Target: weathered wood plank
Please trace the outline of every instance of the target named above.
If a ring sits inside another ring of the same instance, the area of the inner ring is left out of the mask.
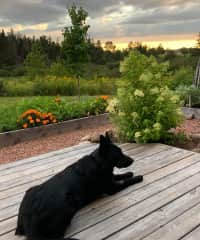
[[[37,161],[41,161],[43,159],[48,158],[53,156],[62,154],[68,152],[73,151],[77,151],[75,150],[83,148],[87,146],[91,146],[91,143],[84,143],[77,145],[58,150],[43,154],[34,156],[35,157],[28,158],[21,160],[13,162],[12,162],[5,164],[1,164],[0,166],[0,170],[3,174],[5,170],[8,169],[19,166],[25,164],[29,164],[31,162]]]
[[[59,150],[57,155],[55,151],[55,153],[53,156],[46,158],[47,157],[40,159],[44,155],[37,156],[40,161],[32,161],[32,158],[26,160],[26,161],[24,164],[9,168],[2,171],[0,177],[0,181],[5,179],[5,176],[13,176],[13,173],[20,173],[31,168],[39,166],[47,165],[52,162],[58,162],[63,159],[68,159],[68,157],[76,156],[78,151],[78,155],[79,154],[83,152],[84,154],[88,154],[94,150],[97,146],[97,144],[89,144],[85,146],[77,149],[73,151],[68,151],[61,153]],[[124,148],[123,149],[127,150],[141,147],[143,147],[137,144],[122,144],[124,145],[119,145]],[[20,162],[22,161],[18,161],[16,162]]]
[[[62,161],[66,162],[65,168],[77,160],[88,152],[87,150],[83,149],[83,151],[78,153],[79,154],[76,153],[71,156],[67,158],[63,156],[58,159],[54,159],[56,160],[49,162],[45,165],[43,164],[39,166],[37,165],[30,168],[25,171],[20,171],[20,175],[18,172],[8,176],[4,176],[3,180],[1,181],[0,190],[1,191],[14,186],[20,185],[31,180],[42,178],[42,176],[47,173],[45,172],[52,169],[53,171],[52,175],[55,174],[57,166],[59,166],[60,165]],[[160,146],[158,145],[153,148],[152,147],[150,152],[145,148],[143,151],[143,156],[145,156],[153,154],[160,151],[165,150],[165,146]],[[138,148],[136,148],[131,149],[129,154],[133,156],[138,153]],[[141,157],[140,152],[141,150],[140,149],[138,155],[139,153],[140,159]]]
[[[135,169],[135,174],[145,174],[144,182],[129,188],[113,196],[100,199],[81,210],[73,219],[71,227],[68,228],[68,235],[72,235],[83,240],[111,238],[112,239],[130,239],[123,236],[137,236],[140,231],[142,237],[151,236],[152,231],[157,231],[161,224],[166,226],[186,213],[190,208],[195,207],[200,203],[200,155],[190,152],[164,145],[158,144],[146,145],[128,144],[123,146],[123,150],[129,155],[135,158],[136,162],[128,169],[131,170]],[[49,158],[40,161],[35,159],[30,164],[24,163],[11,167],[5,168],[6,173],[0,185],[0,239],[5,240],[25,239],[13,236],[16,225],[16,216],[19,203],[26,189],[35,184],[45,180],[50,176],[61,170],[61,168],[74,161],[77,154],[83,154],[96,145],[90,146],[79,149],[73,150],[71,154],[71,159],[69,154],[67,160],[61,157],[67,153],[60,153]],[[57,159],[57,165],[53,162]],[[139,226],[144,226],[143,230]],[[17,179],[18,183],[14,183]],[[55,157],[55,160],[50,159]],[[195,225],[192,222],[191,226]],[[23,171],[27,172],[25,175]]]
[[[196,240],[200,239],[200,226],[197,227],[197,228],[182,238],[182,240]]]
[[[161,208],[190,191],[200,186],[200,175],[199,173],[171,187],[151,197],[147,200],[145,200],[138,204],[132,206],[117,214],[111,216],[103,221],[93,225],[87,228],[74,236],[83,240],[86,239],[88,240],[93,239],[103,239],[115,233],[138,220],[141,219],[155,211]],[[74,222],[69,230],[69,231],[73,232],[73,230],[77,233],[77,229],[75,229],[76,223]],[[68,235],[72,235],[70,232]]]
[[[88,151],[89,152],[95,149],[96,145],[88,145],[79,149],[73,150],[75,151],[64,152],[57,155],[55,154],[52,156],[48,158],[45,157],[40,159],[40,156],[38,156],[38,159],[40,160],[32,161],[32,157],[31,159],[27,159],[25,163],[12,167],[10,167],[7,169],[1,171],[0,180],[1,182],[7,176],[12,176],[14,172],[15,174],[20,173],[31,168],[39,166],[43,166],[48,165],[48,163],[54,162],[59,159],[62,159],[70,157],[76,155],[78,150],[78,153],[84,152]],[[16,161],[20,163],[22,161]]]
[[[189,209],[190,209],[200,203],[200,188],[196,188],[196,190],[194,190],[186,194],[163,207],[142,219],[138,221],[119,232],[115,234],[108,238],[110,240],[130,240],[135,239],[133,240],[138,240],[142,239],[147,236],[159,229],[162,226],[168,223],[173,220],[177,217],[184,213]],[[165,240],[167,240],[166,237]],[[171,240],[171,238],[168,239]]]
[[[145,200],[148,201],[148,199],[176,184],[191,176],[192,176],[200,171],[200,163],[190,166],[188,171],[187,168],[172,175],[165,177],[158,181],[151,184],[145,186],[137,190],[130,192],[122,197],[118,199],[107,204],[100,208],[97,202],[96,208],[86,214],[85,214],[84,218],[74,219],[75,224],[71,226],[71,232],[75,231],[76,232],[89,227],[97,223],[102,221],[107,218],[135,205]],[[130,189],[134,190],[134,187],[130,188]]]
[[[145,176],[145,175],[149,174],[148,175],[143,182],[143,183],[134,186],[135,191],[136,190],[163,177],[164,177],[165,173],[167,176],[167,171],[163,171],[163,168],[169,166],[173,163],[175,163],[183,159],[192,156],[188,160],[188,162],[191,161],[193,154],[195,154],[187,151],[184,154],[182,151],[176,152],[178,150],[173,150],[170,155],[163,155],[163,152],[158,154],[161,154],[164,159],[166,164],[164,166],[163,162],[156,161],[156,164],[153,164],[154,160],[157,155],[153,155],[152,157],[147,157],[147,159],[142,159],[145,161],[139,161],[138,163],[136,158],[135,167],[133,164],[133,167],[135,175],[141,174]],[[128,193],[133,191],[132,188],[128,188],[123,191],[113,196],[102,199],[98,202],[98,207],[100,207],[115,199],[128,194]],[[93,211],[94,206],[95,208],[96,203],[94,202],[80,211],[81,214],[92,210]],[[154,178],[154,173],[159,173],[155,176],[158,176]],[[130,166],[126,171],[131,170],[132,170]],[[154,170],[151,169],[153,168],[148,166],[154,166]],[[159,178],[160,173],[161,174],[161,176]],[[199,156],[196,158],[199,159]],[[174,169],[176,169],[175,167],[174,165]],[[161,173],[162,172],[162,170],[164,174]],[[174,154],[177,153],[179,154]]]
[[[192,157],[187,158],[180,164],[176,167],[176,165],[171,166],[173,167],[168,167],[165,169],[161,169],[156,172],[149,174],[147,180],[144,181],[141,186],[144,186],[163,177],[168,174],[170,174],[184,168],[185,167],[184,163],[188,166],[190,162],[190,165],[196,162],[196,161],[200,161],[198,156],[192,158]],[[13,205],[11,199],[7,198],[9,199],[5,199],[6,204],[8,204],[5,209],[1,209],[0,214],[0,220],[5,218],[6,214],[9,218],[10,217],[16,214],[17,212],[16,206]],[[115,199],[124,195],[127,195],[129,192],[134,191],[130,188],[129,188],[125,190],[112,197],[103,199],[98,203],[99,207]],[[93,205],[87,207],[81,211],[80,210],[80,214],[83,214],[88,212],[95,207],[95,203],[91,204]],[[19,196],[19,200],[15,203],[18,204],[23,196],[23,190],[21,195],[20,193]],[[140,188],[137,184],[135,187],[134,185],[134,190],[136,190]],[[181,159],[183,156],[186,157],[188,156],[180,154],[178,157]],[[12,207],[13,209],[13,215],[10,215],[11,211]],[[19,189],[14,188],[14,190],[16,190],[19,194]],[[158,164],[157,168],[159,168],[159,162],[157,162]],[[141,172],[142,174],[146,174],[145,172]],[[9,189],[10,193],[12,193],[11,189]],[[173,159],[176,160],[176,158]],[[136,170],[137,172],[137,167]],[[9,211],[8,213],[6,212]]]
[[[170,175],[161,179],[153,184],[148,184],[142,188],[134,191],[134,187],[132,187],[132,192],[127,195],[117,199],[117,200],[108,203],[100,208],[99,209],[98,202],[95,208],[93,207],[91,212],[87,212],[84,217],[80,218],[76,217],[74,219],[74,225],[72,230],[71,228],[71,232],[75,231],[80,231],[94,224],[102,221],[107,218],[132,206],[148,198],[157,193],[166,189],[170,186],[179,182],[190,176],[194,175],[195,173],[200,171],[200,162],[199,162],[189,167],[189,172],[187,168],[185,168],[181,171],[177,172],[177,170],[174,175]],[[11,229],[16,225],[16,217],[8,220],[6,223],[9,226],[13,225]],[[4,227],[1,229],[9,229]]]
[[[190,209],[172,221],[162,227],[158,230],[148,236],[143,239],[146,240],[160,240],[164,236],[166,240],[177,240],[185,236],[185,234],[186,234],[191,231],[200,224],[200,204],[199,204],[194,207]]]
[[[6,191],[2,191],[1,193],[0,191],[0,203],[7,197],[8,197],[5,202],[10,204],[12,203],[11,199],[13,196],[14,200],[16,197],[13,195],[11,198],[7,196],[4,194]],[[42,170],[42,175],[43,177],[46,176],[52,175],[52,170],[50,169],[49,171],[45,171],[43,172]],[[177,151],[181,152],[179,150],[175,149],[172,150],[174,150],[173,153],[176,154],[177,152]],[[127,170],[132,170],[134,169],[134,165],[128,168],[130,169]],[[18,188],[16,194],[19,195],[20,195],[20,188],[19,190]],[[142,165],[143,167],[143,163],[142,163],[137,166],[137,167],[141,168]],[[181,156],[179,154],[179,158],[181,158],[182,157],[182,153]],[[30,179],[33,176],[29,176],[29,181]],[[136,160],[137,161],[138,161],[139,164],[140,162],[141,161]],[[188,155],[183,155],[185,157]],[[57,173],[57,168],[55,169]],[[1,208],[1,203],[0,205],[0,210]],[[24,178],[21,180],[24,181]],[[16,191],[16,189],[12,190],[15,191]],[[22,194],[24,192],[22,191],[21,191]],[[38,173],[39,175],[40,177],[40,173]],[[34,175],[34,176],[35,177],[37,174]],[[61,167],[62,168],[58,170],[60,170],[63,168]],[[131,153],[133,152],[128,152]],[[189,153],[188,151],[187,154]],[[153,158],[154,159],[155,155]],[[148,159],[149,161],[149,156]],[[11,189],[10,191],[12,192]],[[167,161],[167,158],[166,159]],[[19,184],[19,181],[18,182]],[[23,185],[22,186],[23,188]]]

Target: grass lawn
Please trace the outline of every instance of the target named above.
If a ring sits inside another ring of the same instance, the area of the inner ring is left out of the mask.
[[[24,100],[32,98],[33,99],[38,97],[36,97],[32,96],[34,97],[27,96],[29,97],[0,97],[0,108],[5,106],[10,107],[16,105],[16,103],[21,102],[19,101]],[[64,99],[63,100],[71,102],[72,101],[77,101],[78,99],[78,97],[76,96],[64,96],[60,98]],[[96,98],[93,96],[81,96],[81,101],[82,101],[92,98]],[[50,98],[56,98],[53,96],[51,97]],[[48,97],[43,96],[45,97],[42,98],[48,98]]]

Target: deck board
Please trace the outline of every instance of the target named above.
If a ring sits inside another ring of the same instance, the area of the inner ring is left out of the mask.
[[[133,144],[122,144],[121,147],[127,154],[135,159],[134,164],[127,169],[135,172],[135,174],[144,174],[144,180],[142,183],[132,186],[117,194],[99,199],[84,208],[77,213],[73,219],[71,226],[67,228],[66,236],[73,236],[81,240],[120,239],[128,240],[135,239],[154,240],[159,239],[168,240],[175,240],[182,239],[187,240],[200,239],[200,154],[169,146],[160,144],[147,144],[143,145]],[[14,236],[14,231],[16,227],[17,213],[20,202],[26,190],[31,187],[44,181],[81,157],[96,148],[96,144],[91,144],[87,143],[34,157],[12,163],[6,164],[0,166],[0,239],[5,240],[12,240],[25,239],[21,237]]]

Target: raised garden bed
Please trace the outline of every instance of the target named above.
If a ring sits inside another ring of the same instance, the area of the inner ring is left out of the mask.
[[[106,113],[105,114],[101,114],[97,116],[91,116],[78,119],[70,120],[48,125],[31,128],[24,129],[2,133],[0,133],[0,147],[2,147],[14,145],[18,143],[39,138],[53,135],[58,134],[65,132],[70,132],[75,130],[80,129],[88,128],[96,126],[108,124],[109,120],[109,115],[110,114]]]

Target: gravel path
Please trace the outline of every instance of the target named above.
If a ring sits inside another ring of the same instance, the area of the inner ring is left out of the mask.
[[[188,135],[193,134],[199,134],[200,132],[200,120],[196,119],[191,119],[193,120],[185,120],[185,122],[183,123],[181,127]]]
[[[87,129],[81,130],[77,130],[70,133],[65,133],[35,140],[30,141],[18,144],[13,146],[5,147],[0,149],[0,164],[18,160],[31,157],[37,155],[57,150],[78,144],[83,137],[87,135],[91,135],[102,134],[107,130],[112,128],[112,124],[108,124],[103,126]],[[186,133],[189,135],[191,134],[198,133],[200,134],[200,120],[193,119],[191,120],[186,120],[179,129],[181,128]],[[179,146],[191,150],[197,145],[196,141],[195,143],[189,143]]]
[[[14,145],[14,146],[5,147],[0,149],[0,164],[9,162],[19,160],[48,152],[57,150],[78,144],[83,137],[87,135],[91,135],[102,134],[107,130],[112,128],[112,124],[108,124],[102,126],[88,129],[78,130],[74,131],[70,133],[65,133],[35,140],[30,141]]]

